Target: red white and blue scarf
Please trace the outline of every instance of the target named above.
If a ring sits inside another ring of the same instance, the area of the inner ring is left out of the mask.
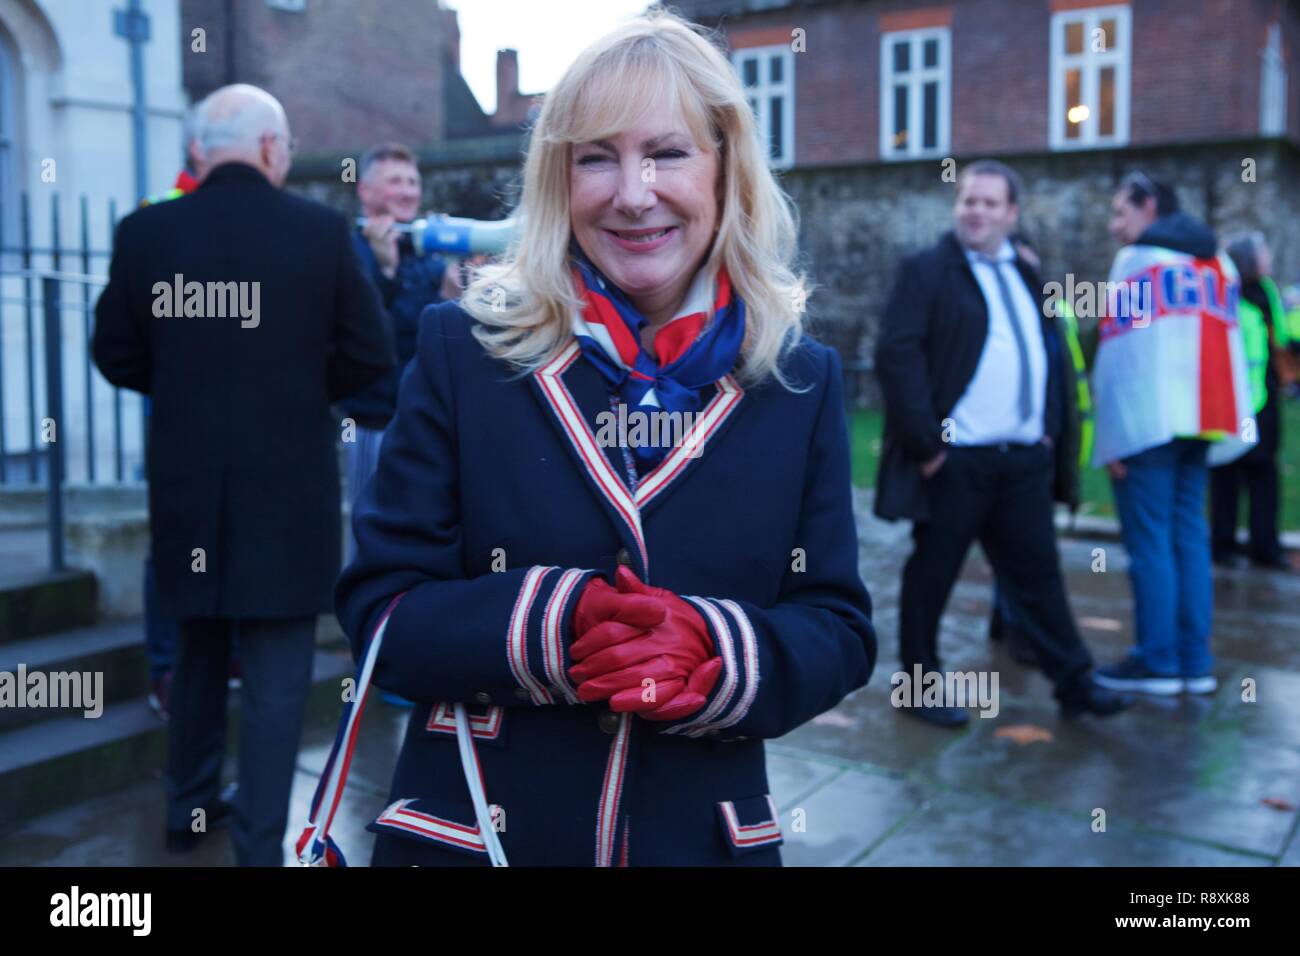
[[[573,317],[573,333],[585,357],[602,373],[612,394],[617,391],[632,410],[695,413],[703,403],[703,390],[734,370],[745,333],[745,307],[742,298],[735,294],[725,267],[720,268],[715,277],[699,270],[678,313],[655,332],[654,344],[658,362],[641,346],[641,332],[647,320],[620,289],[604,275],[575,245],[571,262],[582,307]],[[663,446],[637,446],[632,448],[638,472],[644,474],[660,462],[670,449]]]

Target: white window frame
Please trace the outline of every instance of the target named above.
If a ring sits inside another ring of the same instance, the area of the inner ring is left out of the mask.
[[[1133,42],[1131,10],[1127,4],[1115,4],[1061,11],[1052,15],[1049,36],[1049,142],[1051,149],[1059,151],[1104,148],[1127,145],[1129,139],[1131,57]],[[1089,116],[1080,125],[1080,137],[1072,140],[1066,138],[1065,77],[1067,70],[1080,69],[1080,104],[1089,107]],[[1102,137],[1097,131],[1100,117],[1100,70],[1106,67],[1115,67],[1114,134]],[[1116,19],[1118,42],[1114,49],[1098,53],[1092,50],[1092,35],[1104,19]],[[1067,25],[1081,23],[1083,28],[1083,51],[1079,54],[1064,53]]]
[[[795,155],[794,124],[795,97],[794,64],[795,59],[792,48],[787,43],[767,46],[743,47],[732,52],[732,63],[747,97],[754,99],[758,133],[770,166],[779,170],[793,166]],[[783,156],[773,157],[770,150],[770,97],[780,95],[784,102],[781,136],[783,147]],[[758,61],[758,84],[751,87],[745,87],[743,65],[750,58]],[[782,83],[770,83],[767,67],[771,56],[782,57]]]
[[[887,32],[881,35],[880,58],[880,96],[879,151],[882,160],[901,161],[947,156],[950,145],[951,121],[951,30],[947,26]],[[907,147],[901,151],[894,149],[895,107],[894,87],[900,83],[893,67],[893,49],[895,44],[905,40],[909,43],[909,69],[903,82],[908,87]],[[923,146],[923,91],[925,83],[938,81],[936,129],[936,146],[929,148]],[[923,67],[924,43],[931,39],[938,40],[938,66]]]
[[[1282,48],[1281,25],[1273,22],[1269,27],[1267,45],[1261,50],[1260,133],[1265,136],[1284,136],[1287,129],[1287,68]]]

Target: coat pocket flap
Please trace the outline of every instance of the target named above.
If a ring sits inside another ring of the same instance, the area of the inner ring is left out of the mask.
[[[783,844],[783,840],[776,805],[769,794],[732,801],[722,801],[717,804],[718,816],[729,848],[733,855],[739,855],[759,849]]]
[[[471,805],[467,803],[411,798],[394,801],[367,828],[370,832],[391,834],[419,841],[434,843],[472,855],[487,855],[487,849]]]
[[[493,705],[467,705],[466,710],[472,736],[476,744],[484,744],[490,746],[505,746],[505,722],[506,708]],[[447,702],[437,702],[432,705],[424,729],[426,736],[446,736],[455,739],[456,730],[453,705]]]

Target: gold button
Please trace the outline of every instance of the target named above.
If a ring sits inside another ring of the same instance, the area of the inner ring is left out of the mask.
[[[618,565],[632,567],[632,562],[630,554],[626,548],[620,548],[616,556],[616,561]]]
[[[486,692],[479,691],[474,694],[474,698],[478,703],[486,705],[491,703],[491,696]]]
[[[608,734],[614,734],[618,731],[620,720],[619,715],[612,711],[606,711],[601,713],[598,719],[598,725],[602,731]]]

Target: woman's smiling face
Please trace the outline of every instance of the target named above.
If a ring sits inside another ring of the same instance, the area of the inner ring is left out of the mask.
[[[685,297],[692,278],[708,252],[718,220],[720,166],[716,149],[696,143],[683,117],[661,96],[631,127],[606,140],[573,144],[570,170],[570,215],[573,234],[587,257],[652,321],[669,319]]]

